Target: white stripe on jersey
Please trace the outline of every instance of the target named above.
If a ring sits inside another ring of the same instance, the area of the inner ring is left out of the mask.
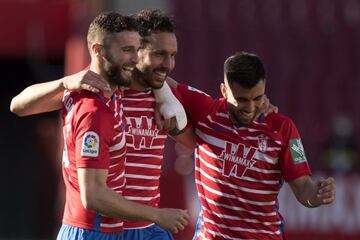
[[[281,221],[269,222],[265,222],[254,219],[246,218],[242,218],[237,216],[222,214],[210,209],[208,209],[202,205],[201,208],[201,209],[206,211],[210,213],[208,214],[213,214],[220,218],[226,219],[235,220],[252,223],[259,223],[268,226],[273,225],[277,225],[281,224]]]
[[[215,124],[231,132],[233,132],[237,134],[238,134],[237,131],[230,127],[224,125],[213,120],[212,119],[210,115],[208,115],[207,118],[210,122]],[[206,125],[205,123],[201,122],[198,124],[203,123],[201,124]],[[213,129],[208,126],[207,127],[210,129]]]
[[[163,159],[163,155],[159,155],[147,154],[139,154],[131,153],[127,153],[127,156],[143,157],[154,158]]]
[[[275,201],[265,202],[254,201],[242,198],[232,194],[228,194],[214,189],[208,186],[203,182],[198,181],[200,180],[195,180],[195,182],[198,186],[199,185],[209,192],[210,192],[219,196],[225,197],[231,199],[235,199],[241,202],[254,205],[261,206],[268,206],[275,205]]]
[[[125,174],[125,177],[128,178],[132,178],[147,179],[154,179],[156,180],[160,178],[160,176],[149,176],[143,175],[129,174]]]
[[[102,227],[111,228],[122,227],[123,226],[123,222],[121,222],[119,223],[110,224],[102,223],[99,225]]]
[[[127,185],[125,187],[126,189],[130,189],[145,190],[157,190],[158,188],[158,186],[151,187],[145,186],[128,185]]]
[[[126,151],[122,152],[121,154],[109,157],[111,158],[109,159],[119,158],[126,154]]]
[[[252,189],[238,186],[221,180],[220,179],[216,179],[207,174],[205,171],[201,170],[201,168],[197,167],[195,167],[195,171],[201,172],[200,173],[201,175],[214,182],[219,183],[226,186],[236,189],[246,192],[254,193],[259,194],[277,194],[280,192],[278,191],[271,191]]]
[[[239,227],[231,227],[223,224],[217,223],[209,219],[204,216],[202,218],[204,222],[208,222],[209,223],[217,226],[222,228],[229,229],[235,231],[242,231],[254,233],[261,233],[273,235],[279,235],[280,233],[280,231],[276,231],[276,232],[264,230],[251,229]],[[221,233],[217,232],[215,233],[222,235]]]
[[[214,205],[218,207],[220,206],[221,207],[236,211],[240,211],[249,213],[253,215],[265,216],[269,217],[270,216],[274,216],[278,214],[275,212],[266,213],[262,212],[248,210],[241,207],[234,206],[216,202],[214,200],[210,199],[199,193],[198,194],[199,198],[200,198],[204,199],[207,203],[208,204]]]
[[[204,228],[205,232],[207,232],[213,235],[213,238],[215,238],[215,236],[220,236],[223,238],[221,239],[237,240],[259,240],[257,239],[251,239],[245,238],[247,239],[242,238],[230,237],[229,235],[223,234],[216,232],[213,231],[205,227]],[[208,240],[212,240],[207,238],[206,238],[204,234],[201,232],[200,231],[199,236],[201,236],[203,239]]]
[[[122,100],[125,101],[149,101],[154,102],[155,100],[155,98],[150,98],[152,97],[148,98],[135,98],[123,97]]]
[[[125,138],[125,134],[123,134],[123,136],[120,142],[115,145],[110,147],[109,150],[109,152],[111,152],[119,150],[125,147],[125,142],[126,144]]]
[[[131,196],[123,196],[127,199],[130,200],[145,201],[149,201],[155,199],[160,198],[160,193],[155,196],[153,197],[147,197]]]
[[[204,133],[198,129],[196,129],[196,133],[201,139],[207,143],[220,148],[223,149],[225,145],[225,141],[209,135]],[[278,158],[274,158],[267,155],[258,151],[256,151],[254,155],[254,159],[255,158],[258,160],[266,162],[272,164],[277,164],[278,160]],[[249,151],[250,148],[246,148],[245,150],[246,152]],[[212,154],[212,157],[216,157],[217,159],[216,155]]]
[[[161,165],[145,164],[133,163],[127,162],[126,161],[125,166],[129,166],[143,168],[157,169],[161,169]]]
[[[248,170],[251,170],[267,174],[279,174],[280,172],[280,170],[272,170],[260,169],[256,167],[252,167],[252,168]],[[223,171],[216,167],[211,165],[211,164],[207,162],[195,152],[195,158],[198,157],[201,161],[203,163],[208,167],[216,171],[220,172]],[[210,157],[220,160],[222,160],[215,154],[206,150],[204,147],[200,146],[199,145],[199,150],[204,153]],[[276,185],[278,182],[279,181],[276,181]]]
[[[165,145],[160,145],[162,146],[152,146],[149,148],[147,149],[164,149]],[[128,148],[134,148],[134,145],[132,144],[126,143],[128,144],[126,144]],[[159,136],[155,138],[154,136],[154,140],[155,139],[161,138],[159,137],[161,136],[162,139],[163,135],[162,137],[160,134],[160,136],[158,135]],[[166,135],[164,138],[167,137]]]
[[[124,177],[125,173],[125,171],[124,171],[115,178],[110,181],[113,182],[118,180],[122,177]],[[115,174],[110,174],[113,175]]]
[[[125,107],[123,108],[125,112],[128,111],[143,112],[149,111],[150,112],[154,112],[154,109],[152,108],[146,108],[130,107]]]

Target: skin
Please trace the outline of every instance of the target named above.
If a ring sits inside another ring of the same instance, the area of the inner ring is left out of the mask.
[[[227,100],[230,117],[233,123],[238,124],[247,125],[253,122],[253,121],[262,111],[262,107],[264,102],[265,90],[265,80],[260,81],[252,88],[246,88],[237,83],[229,83],[225,75],[225,81],[220,85],[220,89],[223,96]]]

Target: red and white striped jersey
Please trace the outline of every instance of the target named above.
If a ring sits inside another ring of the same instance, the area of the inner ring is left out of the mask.
[[[126,159],[126,178],[127,184],[123,195],[125,198],[154,207],[158,207],[160,196],[159,182],[161,173],[161,167],[163,158],[165,142],[167,137],[167,131],[158,129],[154,118],[155,100],[154,94],[151,90],[145,91],[138,91],[126,88],[123,95],[124,112],[127,124],[126,129],[127,158]],[[124,227],[126,229],[143,228],[154,224],[149,222],[127,222],[126,220]]]
[[[186,112],[190,115],[191,123],[194,127],[196,132],[195,170],[196,186],[201,203],[203,213],[201,231],[197,239],[283,239],[283,220],[278,210],[277,196],[284,180],[290,181],[302,176],[311,174],[301,142],[299,134],[293,122],[288,118],[280,114],[271,114],[266,117],[262,116],[248,126],[235,126],[229,118],[226,99],[214,99],[198,90],[181,84],[178,89],[183,99]]]
[[[126,147],[124,129],[125,131],[125,123],[121,101],[120,92],[116,91],[111,99],[107,99],[102,93],[97,94],[86,91],[76,92],[65,91],[63,103],[63,120],[64,124],[63,129],[64,138],[63,169],[63,175],[66,187],[66,201],[63,219],[63,223],[73,226],[88,229],[105,232],[119,232],[123,230],[123,221],[119,219],[105,217],[98,213],[85,209],[81,203],[80,192],[77,173],[78,168],[108,169],[107,186],[121,195],[125,185],[125,163]]]

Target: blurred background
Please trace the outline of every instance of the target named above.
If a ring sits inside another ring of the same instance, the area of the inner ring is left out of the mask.
[[[236,51],[247,51],[257,53],[263,60],[267,70],[267,95],[273,104],[294,120],[302,136],[308,159],[316,179],[322,176],[334,176],[337,184],[337,198],[334,204],[314,210],[305,209],[297,202],[288,188],[284,186],[280,195],[280,211],[285,219],[285,228],[289,239],[360,240],[360,161],[359,156],[360,110],[358,97],[360,88],[360,0],[167,0],[82,0],[0,0],[0,21],[3,26],[0,33],[0,68],[2,83],[5,87],[1,95],[1,125],[0,151],[2,166],[0,180],[2,187],[0,202],[0,239],[54,239],[61,223],[64,187],[60,169],[61,163],[61,126],[57,112],[22,118],[9,113],[10,100],[28,85],[60,78],[65,74],[77,72],[89,63],[86,45],[86,34],[89,23],[102,10],[118,10],[124,14],[133,13],[144,8],[159,8],[173,15],[177,22],[178,53],[176,61],[177,67],[171,75],[177,80],[203,90],[216,97],[220,96],[219,85],[223,78],[223,61]],[[191,239],[196,221],[198,205],[195,191],[191,153],[169,140],[163,169],[161,206],[188,208],[194,218],[185,231],[175,236],[177,240]]]

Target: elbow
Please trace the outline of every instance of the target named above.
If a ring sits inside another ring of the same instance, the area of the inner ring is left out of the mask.
[[[95,195],[97,195],[90,192],[92,191],[86,191],[83,193],[81,193],[81,200],[83,207],[87,210],[96,210],[96,200]]]
[[[22,110],[20,106],[19,108],[19,104],[16,98],[17,97],[13,98],[10,104],[10,111],[16,115],[20,117],[25,116],[26,116],[25,112],[23,111]]]

